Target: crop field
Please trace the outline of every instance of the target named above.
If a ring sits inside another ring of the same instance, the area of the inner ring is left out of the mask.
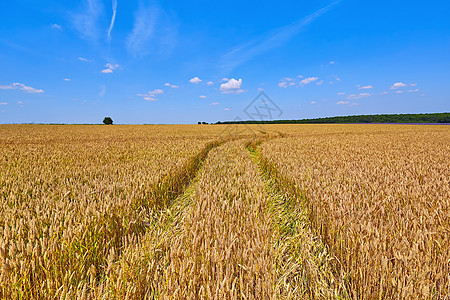
[[[450,289],[450,126],[382,125],[10,125],[0,125],[0,299],[449,299]]]

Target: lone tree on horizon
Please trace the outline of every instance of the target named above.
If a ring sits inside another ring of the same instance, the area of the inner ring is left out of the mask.
[[[104,124],[107,125],[112,125],[113,123],[113,122],[112,118],[108,117],[105,117],[103,121]]]

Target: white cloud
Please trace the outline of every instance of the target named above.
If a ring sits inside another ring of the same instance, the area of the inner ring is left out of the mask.
[[[345,95],[345,93],[344,92],[341,92],[337,93],[337,95]]]
[[[242,83],[242,79],[237,80],[233,78],[229,80],[228,81],[220,85],[220,91],[225,94],[239,94],[245,91],[241,89]]]
[[[22,101],[18,101],[17,104],[23,104],[23,102]]]
[[[137,95],[143,97],[144,100],[151,101],[157,101],[156,96],[157,95],[162,94],[165,92],[161,89],[156,89],[154,90],[144,94],[139,94]]]
[[[318,81],[319,79],[318,77],[311,77],[305,78],[299,81],[298,80],[304,77],[302,75],[298,75],[296,78],[292,78],[288,77],[281,79],[278,85],[281,88],[285,88],[297,85],[304,86],[313,82],[317,81],[316,84],[321,85],[325,82],[322,80]]]
[[[213,85],[214,83],[211,81],[210,81],[206,84],[209,86]]]
[[[110,69],[113,70],[114,70],[119,67],[121,66],[117,64],[115,64],[107,63],[105,66]]]
[[[282,88],[287,88],[287,84],[289,83],[286,82],[282,82],[278,83],[278,86]]]
[[[312,101],[311,104],[316,104],[317,102],[316,101]]]
[[[210,104],[212,106],[219,105],[219,102],[214,102]]]
[[[69,82],[72,80],[68,78],[64,78],[63,80]]]
[[[368,97],[373,95],[369,93],[361,93],[359,94],[352,94],[346,97],[346,99],[358,99]]]
[[[408,92],[418,92],[421,90],[417,89],[412,89],[414,90],[408,90]]]
[[[190,79],[189,82],[196,84],[200,83],[201,82],[203,81],[198,77],[193,77],[195,78]]]
[[[365,86],[360,86],[357,88],[361,90],[364,89],[373,89],[373,86],[372,85],[369,85]]]
[[[230,111],[230,108],[224,108],[225,111]]]
[[[176,89],[174,88],[179,88],[179,86],[177,85],[172,84],[168,83],[166,83],[163,85]]]
[[[417,83],[410,83],[410,86],[417,86]]]
[[[408,86],[407,85],[401,82],[396,82],[398,83],[394,83],[390,88],[391,89],[396,89],[404,87]]]
[[[61,26],[57,24],[53,24],[52,23],[51,28],[54,29],[62,31],[63,30]]]
[[[41,89],[36,89],[25,85],[20,83],[12,83],[11,85],[1,86],[0,84],[0,89],[17,89],[30,93],[43,93],[45,92]]]
[[[330,61],[329,64],[335,64],[335,61]]]
[[[208,97],[204,95],[200,95],[199,98],[200,98],[204,99]]]
[[[5,102],[0,102],[0,105],[7,105],[9,103]]]
[[[404,91],[399,90],[394,93],[400,94],[404,93]]]
[[[307,78],[306,78],[300,81],[299,84],[299,85],[304,86],[318,80],[320,78],[316,77],[309,77]]]
[[[106,69],[104,69],[100,72],[102,73],[109,74],[109,73],[113,73],[113,71],[119,67],[121,66],[117,64],[106,63],[108,64],[105,65]]]
[[[86,62],[89,62],[92,61],[83,57],[78,57],[78,60]]]
[[[347,101],[339,101],[335,104],[340,105],[348,104],[351,102]]]

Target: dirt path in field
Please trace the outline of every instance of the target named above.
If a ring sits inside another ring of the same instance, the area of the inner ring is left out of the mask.
[[[299,200],[287,198],[279,192],[276,185],[264,171],[259,162],[259,144],[282,134],[228,141],[212,147],[196,165],[198,172],[190,176],[186,182],[190,184],[180,196],[170,201],[170,205],[151,217],[146,235],[139,244],[126,250],[117,268],[109,279],[109,289],[113,286],[115,294],[136,298],[205,299],[215,298],[226,299],[250,298],[254,299],[287,298],[291,299],[310,298],[333,298],[337,294],[332,282],[333,278],[327,264],[328,256],[325,249],[308,228],[306,214]]]
[[[330,262],[331,258],[326,248],[318,236],[314,234],[310,226],[304,197],[296,198],[283,192],[274,175],[277,171],[274,166],[268,166],[261,158],[261,144],[268,140],[256,139],[246,143],[246,147],[258,168],[261,178],[264,183],[269,199],[268,204],[272,225],[275,231],[272,242],[275,246],[275,258],[276,285],[275,291],[276,296],[291,299],[302,299],[306,298],[321,299],[346,299],[345,287],[342,280],[333,272]],[[282,139],[286,134],[278,133]]]

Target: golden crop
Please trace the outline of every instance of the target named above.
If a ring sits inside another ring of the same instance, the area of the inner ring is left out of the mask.
[[[170,200],[170,193],[178,191],[189,170],[189,160],[195,157],[212,139],[205,133],[173,126],[148,127],[130,126],[48,126],[2,125],[0,131],[0,199],[0,258],[2,266],[0,277],[0,298],[52,298],[69,293],[73,295],[87,289],[100,279],[124,248],[145,232],[145,221],[152,208]]]
[[[294,197],[304,197],[311,225],[335,257],[333,261],[334,271],[343,277],[350,297],[357,299],[410,299],[415,298],[426,299],[444,297],[450,294],[450,130],[448,126],[358,125],[335,125],[337,126],[296,127],[284,128],[291,133],[291,137],[263,144],[261,152],[267,170],[275,176],[284,190]]]
[[[439,298],[449,294],[450,232],[450,130],[445,126],[329,125],[199,126],[174,125],[154,126],[100,126],[0,125],[0,298],[51,299],[141,299],[168,298],[173,299],[246,298],[269,299],[370,299]]]

